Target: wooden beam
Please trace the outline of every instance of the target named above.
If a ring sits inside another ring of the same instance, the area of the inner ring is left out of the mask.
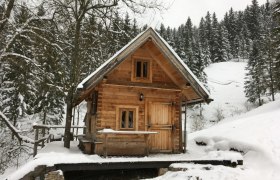
[[[34,179],[34,177],[41,176],[39,175],[45,174],[51,171],[60,170],[62,170],[65,177],[66,180],[68,178],[66,177],[71,177],[71,175],[79,173],[79,170],[81,173],[85,173],[88,171],[99,171],[108,172],[103,170],[119,170],[124,169],[128,170],[139,169],[162,168],[168,168],[171,164],[176,163],[184,163],[203,164],[220,165],[232,167],[236,167],[238,165],[243,165],[243,160],[232,161],[230,160],[189,160],[180,159],[182,160],[170,161],[163,160],[153,161],[137,161],[115,162],[105,162],[99,163],[101,162],[81,163],[58,163],[50,167],[50,166],[46,167],[45,165],[39,165],[36,167],[30,172],[24,172],[27,174],[23,174],[21,179]]]
[[[168,168],[171,164],[176,163],[188,163],[201,164],[222,165],[227,166],[234,167],[237,165],[243,165],[243,160],[237,160],[237,163],[230,160],[187,160],[181,159],[183,160],[168,161],[164,160],[160,161],[139,161],[119,162],[105,162],[99,163],[101,162],[85,163],[79,163],[73,164],[69,163],[65,164],[57,164],[55,165],[56,169],[60,169],[64,172],[77,171],[103,170],[122,169],[136,169],[157,168]]]
[[[162,64],[160,59],[155,55],[154,54],[150,49],[151,48],[146,48],[147,51],[151,56],[163,70],[168,76],[178,87],[182,88],[182,84],[178,83],[178,80],[177,82],[176,78],[173,77],[169,70],[167,70],[165,66]]]
[[[151,89],[159,90],[174,91],[181,91],[180,89],[176,89],[168,88],[160,87],[146,86],[132,85],[118,84],[106,83],[108,84],[104,84],[104,86],[114,86],[123,87],[132,88],[136,88]]]
[[[196,99],[194,100],[186,101],[181,105],[184,106],[185,106],[185,104],[191,105],[199,103],[201,103],[205,102],[204,99]]]

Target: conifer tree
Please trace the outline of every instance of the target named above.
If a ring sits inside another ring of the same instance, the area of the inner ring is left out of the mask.
[[[228,15],[228,23],[224,25],[228,28],[227,29],[229,36],[229,41],[231,49],[230,52],[233,57],[233,58],[237,58],[238,54],[238,49],[237,51],[238,47],[236,41],[237,37],[236,39],[237,33],[237,28],[235,12],[234,13],[233,8],[231,8]]]
[[[215,13],[213,13],[212,18],[211,32],[210,41],[210,46],[211,60],[213,63],[218,62],[224,61],[220,55],[220,51],[221,49],[219,41],[219,34],[220,36],[219,30],[219,26],[217,18]]]
[[[175,46],[174,47],[176,48],[174,48],[176,52],[182,59],[183,60],[187,61],[186,60],[186,59],[185,55],[186,57],[184,46],[185,48],[185,44],[184,31],[185,29],[183,25],[179,26],[177,31],[177,35],[175,35],[174,42]]]
[[[258,3],[257,0],[252,0],[252,4],[249,9],[249,13],[248,22],[248,27],[250,34],[250,39],[254,40],[258,40],[259,39],[261,34],[260,29],[260,8]]]
[[[262,55],[265,61],[265,64],[266,72],[264,75],[267,85],[267,94],[270,94],[273,101],[275,100],[276,83],[277,76],[273,70],[276,65],[276,61],[275,56],[276,52],[274,47],[273,44],[274,39],[272,32],[273,27],[272,16],[272,11],[270,3],[267,0],[267,3],[263,6],[262,7],[262,22],[261,22],[263,30],[262,31],[262,39],[261,37],[262,45]]]
[[[273,31],[273,47],[275,50],[275,56],[274,54],[275,60],[275,66],[273,67],[273,71],[275,75],[276,78],[277,76],[276,82],[276,86],[279,91],[280,89],[280,53],[280,1],[278,0],[278,2],[277,0],[273,6],[273,20],[274,24]]]
[[[161,23],[160,28],[158,31],[161,36],[165,39],[167,38],[166,31],[166,29],[163,23]]]
[[[218,42],[219,46],[218,51],[218,62],[222,62],[227,61],[230,59],[230,46],[228,38],[228,33],[225,27],[221,24],[219,27],[218,32]]]
[[[134,17],[133,21],[132,32],[132,37],[136,37],[139,33],[139,30],[136,19]]]
[[[192,71],[201,82],[207,87],[207,76],[204,70],[206,66],[205,64],[203,55],[201,49],[202,49],[199,43],[200,42],[194,42],[193,45],[194,52],[192,66]]]
[[[195,67],[193,66],[194,58],[193,45],[194,41],[193,34],[193,26],[190,18],[188,18],[184,29],[184,42],[185,62],[190,68],[192,71]]]
[[[242,57],[244,59],[248,59],[249,57],[250,47],[252,43],[251,39],[249,37],[249,31],[245,22],[243,22],[241,30],[239,36],[240,37],[239,42],[239,53],[240,57]]]
[[[258,105],[261,106],[263,103],[262,96],[265,92],[266,87],[265,82],[263,78],[264,69],[264,61],[262,57],[258,41],[254,41],[253,44],[252,51],[250,54],[248,62],[246,69],[249,72],[246,74],[245,87],[245,94],[248,99],[248,101],[253,103],[257,101],[258,101]]]
[[[205,66],[207,66],[211,63],[210,54],[210,50],[209,43],[206,36],[206,30],[204,18],[201,18],[201,19],[198,30],[198,41],[200,42],[201,52],[202,54],[201,55]]]
[[[205,17],[205,33],[206,41],[208,42],[208,46],[212,45],[210,43],[212,35],[212,20],[210,12],[208,11],[206,16]]]
[[[120,36],[122,37],[121,40],[122,47],[128,43],[132,38],[133,37],[132,34],[132,27],[131,20],[128,14],[129,13],[126,13],[125,17],[122,21],[121,19],[122,23],[122,28],[121,26],[122,30],[121,28],[122,35]]]
[[[10,119],[15,127],[19,117],[23,117],[26,113],[31,114],[32,112],[32,103],[36,98],[36,90],[34,84],[32,80],[34,74],[31,72],[32,66],[31,64],[21,60],[17,57],[10,57],[9,59],[5,59],[10,63],[6,63],[3,69],[6,73],[4,78],[2,80],[2,85],[4,90],[3,95],[4,95],[3,100],[3,105],[4,111]],[[16,39],[10,49],[10,51],[14,52],[18,54],[22,54],[28,57],[33,57],[32,52],[29,50],[32,49],[30,45],[30,39],[22,37]],[[17,24],[21,24],[25,22],[30,16],[29,12],[25,4],[22,4],[15,15],[15,20]]]
[[[172,29],[168,26],[166,30],[166,41],[172,46],[174,46],[174,41],[173,36]]]

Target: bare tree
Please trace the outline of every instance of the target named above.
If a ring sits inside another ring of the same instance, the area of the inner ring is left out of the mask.
[[[146,0],[138,2],[134,0],[71,0],[67,1],[61,0],[53,0],[52,3],[57,18],[67,20],[73,28],[73,41],[71,44],[71,52],[67,58],[68,60],[69,68],[68,77],[69,75],[68,83],[66,89],[66,119],[64,139],[64,147],[70,148],[70,132],[72,117],[72,111],[74,104],[74,98],[75,91],[79,81],[81,80],[82,59],[81,54],[81,47],[80,49],[82,34],[82,25],[87,15],[94,14],[101,21],[107,22],[110,21],[111,13],[113,9],[120,7],[127,8],[136,13],[143,13],[147,9],[160,9],[163,7],[156,1],[151,1]]]

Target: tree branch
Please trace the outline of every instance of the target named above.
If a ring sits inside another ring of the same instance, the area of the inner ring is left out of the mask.
[[[0,111],[0,118],[6,125],[16,137],[20,143],[22,140],[22,138],[19,134],[20,131],[15,128],[9,121],[7,117]]]
[[[7,6],[7,7],[6,11],[4,15],[1,19],[0,24],[0,32],[2,32],[5,26],[8,21],[8,20],[10,17],[11,12],[14,6],[14,0],[10,0]]]

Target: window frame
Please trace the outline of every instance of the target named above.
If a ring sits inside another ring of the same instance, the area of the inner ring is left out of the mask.
[[[133,82],[137,82],[152,83],[152,60],[150,58],[134,57],[133,56],[132,69],[132,78],[131,78]],[[141,62],[141,66],[140,71],[141,74],[140,77],[137,77],[138,70],[138,62]],[[144,63],[147,63],[147,75],[145,78],[144,75]]]
[[[120,130],[133,130],[135,129],[135,125],[136,117],[135,119],[136,112],[135,108],[121,108],[120,107],[119,112],[120,128],[119,126]],[[131,111],[133,116],[132,119],[132,123],[133,123],[132,125],[134,126],[130,127],[129,126],[129,119],[130,113]],[[125,114],[125,127],[122,127],[123,121],[123,112],[127,112]]]
[[[139,110],[138,106],[128,106],[124,105],[122,106],[117,106],[116,109],[116,130],[124,130],[137,131],[138,129],[138,108]],[[125,128],[123,128],[121,127],[122,123],[122,113],[123,111],[130,112],[128,111],[133,111],[133,128],[128,128],[128,115],[126,115],[126,123],[127,123]]]

